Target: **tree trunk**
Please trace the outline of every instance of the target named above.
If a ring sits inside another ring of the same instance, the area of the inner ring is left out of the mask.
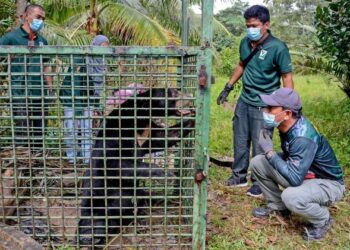
[[[16,26],[19,26],[20,24],[20,19],[28,3],[28,1],[26,0],[16,0]]]
[[[92,35],[96,35],[98,32],[99,27],[98,26],[98,19],[97,12],[96,8],[97,8],[96,4],[96,0],[90,0],[90,9],[89,16],[87,19],[86,29],[88,33]]]

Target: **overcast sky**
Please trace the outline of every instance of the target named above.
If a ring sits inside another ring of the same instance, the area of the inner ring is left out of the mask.
[[[214,14],[215,14],[220,11],[220,10],[225,9],[233,5],[232,2],[234,2],[234,0],[214,0]],[[248,2],[250,6],[251,5],[259,4],[266,5],[264,4],[263,4],[263,0],[246,0],[244,1]],[[198,5],[194,5],[192,8],[196,13],[201,13],[200,8]]]
[[[232,2],[233,1],[225,0],[214,0],[214,13],[216,13],[221,10],[229,7],[233,5]],[[263,2],[263,0],[244,0],[249,3],[249,5],[261,4],[264,5]]]

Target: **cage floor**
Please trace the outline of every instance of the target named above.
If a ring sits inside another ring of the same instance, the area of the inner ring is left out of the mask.
[[[2,173],[0,183],[0,195],[2,199],[0,206],[4,223],[11,225],[31,236],[45,247],[54,248],[60,245],[75,246],[78,220],[80,212],[80,201],[76,196],[73,188],[76,184],[75,174],[82,176],[85,169],[79,167],[77,172],[71,164],[64,161],[50,160],[45,160],[45,175],[53,178],[45,180],[32,179],[27,176],[43,176],[43,158],[46,156],[39,152],[34,155],[25,149],[16,149],[16,164],[11,156],[13,150],[5,150],[0,152],[0,165]],[[191,249],[191,242],[192,224],[179,217],[177,209],[166,209],[166,207],[179,207],[178,200],[168,199],[165,206],[164,200],[157,201],[151,206],[135,211],[135,221],[124,227],[119,235],[110,238],[106,246],[110,249],[132,248],[153,249]],[[173,168],[173,159],[170,159],[170,167]]]

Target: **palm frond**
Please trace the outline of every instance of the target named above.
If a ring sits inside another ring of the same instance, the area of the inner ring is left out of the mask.
[[[89,4],[89,0],[71,0],[73,1],[67,0],[35,0],[34,3],[42,5],[44,7],[47,18],[59,23],[63,23],[72,16],[76,15],[76,13],[79,13],[84,11],[88,8]]]
[[[66,28],[74,30],[80,28],[82,28],[83,29],[85,24],[87,23],[87,19],[89,16],[89,10],[82,10],[78,12],[68,18],[63,22],[61,22],[62,26],[63,26]]]
[[[148,9],[145,7],[148,6],[148,1],[130,0],[118,0],[117,2],[123,5],[128,6],[131,8],[133,8],[142,13],[146,15],[150,14],[149,13]]]
[[[191,37],[190,39],[199,41],[200,40],[201,32],[201,15],[196,13],[192,10],[190,10],[190,21],[191,23],[189,32]],[[218,33],[229,36],[232,35],[227,29],[226,27],[221,24],[218,20],[214,18],[213,21],[213,25],[214,33]]]
[[[224,34],[228,36],[233,35],[230,32],[221,22],[214,18],[213,21],[213,26],[214,32],[220,33]]]
[[[98,7],[105,9],[99,13],[100,23],[103,30],[115,36],[119,36],[124,44],[155,45],[166,45],[170,41],[177,37],[169,31],[166,30],[156,21],[136,10],[124,5],[109,2],[104,4],[108,4],[108,9],[101,6]]]
[[[89,0],[36,0],[31,2],[42,5],[45,9],[46,11],[46,8],[51,7],[57,10],[68,9],[77,9],[84,8],[89,5]]]
[[[70,29],[66,27],[63,27],[62,25],[49,20],[47,20],[45,24],[45,27],[42,33],[47,39],[48,40],[50,45],[89,45],[92,39],[91,35],[90,35],[84,30],[78,30]]]
[[[138,44],[139,45],[165,45],[170,42],[175,43],[180,43],[181,23],[181,6],[182,2],[179,0],[113,0],[98,0],[96,7],[97,12],[98,32],[107,35],[119,44],[126,45]],[[59,41],[67,43],[75,39],[75,35],[81,32],[85,28],[90,12],[90,0],[35,0],[34,2],[45,6],[48,18],[52,20],[45,31],[53,44]],[[196,14],[189,8],[190,26],[190,41],[194,41],[194,44],[199,44],[201,31],[201,26],[200,15]],[[224,34],[228,34],[227,29],[216,20],[214,20],[214,28]],[[54,34],[55,32],[53,23],[60,23],[61,25],[57,32],[61,34]],[[85,43],[86,39],[79,39],[79,43]],[[197,3],[201,1],[193,0],[189,4]],[[64,34],[66,31],[68,35]]]

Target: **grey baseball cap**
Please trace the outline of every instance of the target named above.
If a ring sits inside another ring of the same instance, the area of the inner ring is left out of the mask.
[[[266,105],[271,106],[280,106],[284,108],[290,109],[293,111],[297,111],[301,110],[302,106],[300,97],[297,92],[290,88],[281,88],[268,95],[264,94],[260,94],[260,96],[262,100]]]

